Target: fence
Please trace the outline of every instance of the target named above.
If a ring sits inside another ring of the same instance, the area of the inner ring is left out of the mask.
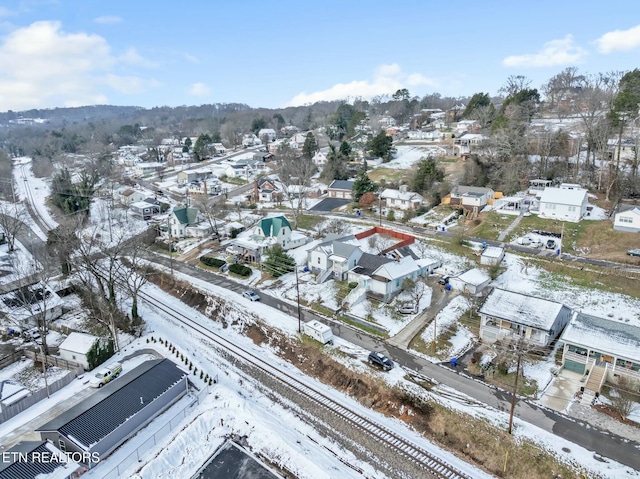
[[[167,435],[180,424],[183,419],[187,416],[196,405],[200,404],[208,392],[208,388],[206,387],[197,393],[196,397],[191,401],[181,410],[165,423],[165,425],[139,446],[131,453],[110,470],[102,474],[99,466],[91,470],[89,474],[89,478],[116,479],[123,477],[124,472],[134,464],[141,462],[141,459],[148,451],[157,446],[158,443],[164,440]]]
[[[46,387],[35,392],[16,403],[3,407],[0,413],[0,423],[5,422],[45,398],[61,389],[67,385],[80,375],[84,373],[84,369],[80,366],[73,370],[63,377],[48,385],[48,393]]]
[[[25,355],[23,350],[17,350],[1,358],[0,359],[0,369],[2,369],[15,362],[16,362],[21,359]]]
[[[85,372],[81,364],[71,361],[69,361],[59,357],[50,355],[45,355],[46,363],[52,366],[56,366],[64,369],[73,370],[80,368],[82,372]],[[29,358],[34,360],[34,362],[42,362],[43,358],[43,355],[30,350],[24,350],[23,352],[25,356]]]

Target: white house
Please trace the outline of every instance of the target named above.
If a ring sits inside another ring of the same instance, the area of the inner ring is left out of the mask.
[[[307,256],[307,264],[310,270],[317,275],[316,282],[320,283],[332,277],[338,280],[342,280],[346,279],[347,272],[356,266],[363,254],[358,242],[353,235],[329,240],[320,243],[308,251]]]
[[[481,145],[489,138],[485,135],[479,134],[472,134],[468,133],[454,139],[454,147],[458,148],[460,155],[462,155],[470,153],[472,149]]]
[[[0,296],[0,317],[2,317],[2,324],[5,329],[14,328],[25,330],[37,326],[37,323],[43,319],[48,322],[56,319],[62,315],[62,306],[63,302],[59,295],[55,292],[47,285],[39,282],[19,287]]]
[[[504,249],[500,247],[494,246],[490,246],[485,248],[481,255],[480,263],[483,265],[499,265],[502,261],[504,257]]]
[[[324,166],[327,162],[327,158],[326,154],[321,151],[319,151],[313,156],[312,161],[318,166]]]
[[[87,358],[87,354],[99,339],[95,336],[89,334],[78,332],[73,332],[59,345],[59,356],[63,359],[80,364],[87,370],[91,369]]]
[[[202,222],[199,210],[185,206],[174,207],[169,218],[170,237],[179,239],[189,237],[196,237],[201,238],[205,237],[211,233],[211,226],[205,222]]]
[[[480,335],[482,340],[492,343],[499,340],[525,338],[530,344],[544,347],[549,345],[562,331],[571,318],[571,310],[560,303],[505,290],[496,288],[491,292],[478,312],[481,318]]]
[[[150,220],[153,216],[161,212],[161,208],[159,204],[145,200],[133,203],[130,206],[132,217],[146,221]]]
[[[640,232],[640,206],[628,205],[620,205],[615,213],[613,227],[616,230],[630,232]]]
[[[163,168],[166,167],[166,163],[156,162],[141,162],[135,164],[135,176],[140,177],[158,172]]]
[[[458,185],[451,189],[450,198],[451,198],[450,203],[453,206],[460,205],[469,209],[477,208],[479,209],[485,206],[492,201],[493,201],[495,193],[491,188],[459,185]]]
[[[565,221],[578,222],[586,215],[588,203],[588,191],[575,185],[562,185],[559,187],[547,187],[536,199],[539,201],[532,203],[532,212],[537,212],[540,217],[557,219]]]
[[[422,140],[431,141],[436,141],[440,140],[440,136],[441,134],[439,130],[435,129],[428,130],[411,130],[407,132],[408,139]]]
[[[276,134],[275,130],[266,128],[264,129],[260,129],[258,133],[258,138],[262,139],[266,137],[267,141],[269,142],[273,142],[276,138]]]
[[[401,185],[399,190],[391,189],[386,189],[380,194],[380,198],[384,201],[387,208],[405,210],[412,209],[416,209],[425,204],[424,198],[418,193],[408,191],[407,185]]]

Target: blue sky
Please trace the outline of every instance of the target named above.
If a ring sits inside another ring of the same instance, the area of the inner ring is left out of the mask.
[[[98,1],[76,0],[5,1],[0,7],[0,111],[98,104],[135,105],[144,107],[190,105],[221,102],[242,102],[254,107],[277,107],[329,100],[390,94],[403,87],[419,97],[435,91],[447,96],[470,95],[481,90],[494,95],[510,74],[525,74],[536,88],[567,66],[577,66],[584,74],[640,67],[640,5],[635,0],[599,2],[587,0],[565,0],[526,2],[509,0],[387,1],[340,1],[296,2],[285,0],[266,2],[245,0],[180,2],[159,0]]]

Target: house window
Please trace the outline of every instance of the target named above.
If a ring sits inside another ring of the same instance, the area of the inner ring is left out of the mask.
[[[631,217],[620,216],[619,219],[619,223],[633,223],[633,218]]]
[[[76,354],[72,355],[72,359],[76,360],[74,359],[76,359],[76,355],[74,355]]]
[[[60,439],[59,440],[59,449],[64,452],[66,451],[66,445],[64,440]]]
[[[317,263],[320,264],[321,262],[321,260],[319,256],[317,259]]]
[[[569,212],[574,212],[576,211],[576,207],[574,206],[569,206],[568,209]]]

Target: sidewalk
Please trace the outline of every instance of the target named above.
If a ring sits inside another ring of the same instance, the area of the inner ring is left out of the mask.
[[[432,290],[432,300],[430,306],[421,312],[400,331],[394,336],[386,340],[389,344],[405,350],[408,349],[410,343],[419,332],[432,321],[435,316],[459,293],[452,291],[447,291],[443,288],[435,287]]]
[[[506,237],[522,220],[524,216],[523,212],[521,212],[507,228],[500,233],[498,237],[498,241],[504,241]]]

